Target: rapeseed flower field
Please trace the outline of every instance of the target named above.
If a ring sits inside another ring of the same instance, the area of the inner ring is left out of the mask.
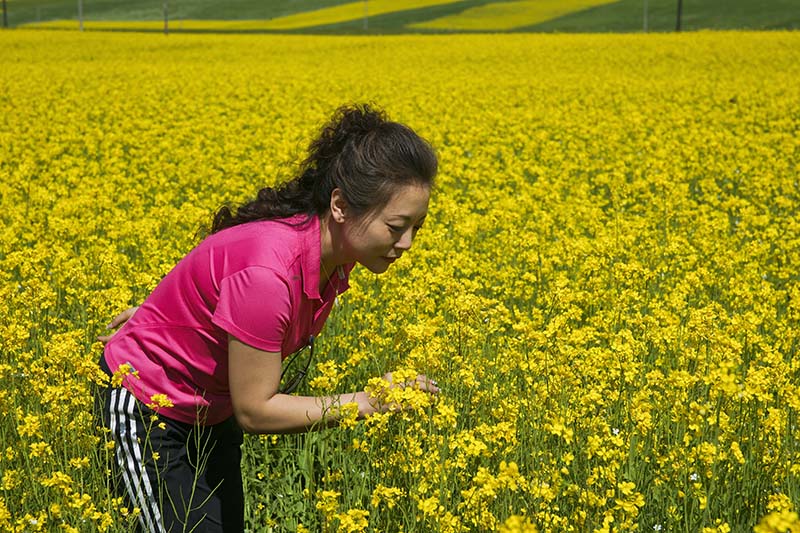
[[[0,343],[0,531],[124,531],[132,528],[139,510],[126,508],[109,487],[107,464],[114,446],[92,418],[93,389],[101,380],[97,336],[115,313],[139,301],[200,238],[217,206],[247,200],[261,186],[289,178],[316,128],[343,102],[372,101],[428,138],[439,151],[441,172],[428,219],[413,248],[383,277],[359,269],[318,341],[319,358],[301,392],[320,393],[381,386],[371,379],[389,369],[432,376],[444,391],[436,399],[407,390],[392,399],[409,408],[308,435],[248,437],[245,444],[246,521],[252,531],[609,532],[613,531],[756,532],[798,531],[800,372],[800,184],[800,35],[793,33],[703,33],[668,35],[498,35],[364,37],[154,35],[17,31],[0,33]]]
[[[466,9],[460,13],[439,17],[432,20],[409,25],[412,29],[432,29],[450,31],[456,30],[503,31],[526,27],[557,18],[564,15],[601,5],[613,3],[614,0],[515,0],[481,5]]]

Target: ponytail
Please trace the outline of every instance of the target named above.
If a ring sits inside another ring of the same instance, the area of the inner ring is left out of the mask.
[[[340,107],[309,146],[307,158],[301,163],[299,176],[276,187],[265,187],[259,191],[256,198],[238,207],[234,213],[229,206],[224,206],[215,213],[211,230],[212,234],[227,228],[252,221],[286,218],[301,214],[309,217],[323,215],[329,209],[332,190],[339,188],[345,201],[356,216],[363,216],[380,208],[388,202],[397,187],[410,184],[432,185],[438,166],[437,158],[431,146],[408,127],[388,120],[383,112],[362,104]]]

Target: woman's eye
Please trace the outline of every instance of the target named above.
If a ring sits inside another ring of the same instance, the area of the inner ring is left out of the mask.
[[[387,224],[387,225],[390,230],[391,231],[395,233],[401,233],[405,230],[403,229],[405,228],[392,225]]]

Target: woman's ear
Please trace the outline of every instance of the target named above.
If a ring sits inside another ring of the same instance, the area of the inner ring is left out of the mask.
[[[347,217],[347,203],[344,198],[342,192],[339,188],[335,188],[331,193],[330,210],[331,215],[334,221],[338,223],[343,223]]]

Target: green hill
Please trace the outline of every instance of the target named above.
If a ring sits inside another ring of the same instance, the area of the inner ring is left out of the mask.
[[[278,31],[296,33],[444,33],[458,31],[498,31],[490,27],[464,30],[458,26],[430,28],[430,21],[449,20],[471,10],[496,7],[513,11],[515,3],[507,0],[457,0],[450,3],[402,10],[327,24],[318,24],[297,28],[276,30],[256,25],[201,25],[195,21],[267,21],[281,17],[352,3],[342,0],[227,0],[223,2],[207,0],[171,0],[167,4],[173,31]],[[559,32],[620,32],[675,31],[677,17],[677,0],[620,0],[583,9],[530,25],[519,25],[508,31]],[[800,29],[800,0],[683,0],[681,26],[683,30],[720,29]],[[84,21],[162,21],[164,17],[164,0],[82,0]],[[7,17],[9,27],[56,20],[77,21],[78,0],[7,0]],[[180,21],[194,21],[194,25],[179,26]],[[159,27],[151,23],[141,28],[155,30]],[[365,11],[369,14],[369,2],[365,2]],[[398,6],[403,7],[403,0],[396,0]]]

